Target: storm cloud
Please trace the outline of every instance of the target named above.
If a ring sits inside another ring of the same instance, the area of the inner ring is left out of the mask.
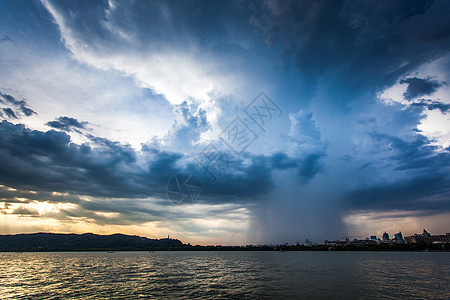
[[[16,119],[22,116],[28,117],[38,113],[35,112],[35,111],[28,107],[27,101],[23,100],[18,100],[14,97],[8,94],[0,92],[0,103],[4,104],[5,105],[11,105],[9,106],[11,107],[3,108],[3,110],[8,117]]]
[[[411,218],[416,227],[437,214],[450,214],[449,124],[450,6],[447,1],[249,1],[245,2],[171,1],[134,2],[108,1],[84,1],[68,2],[44,0],[19,4],[15,1],[4,2],[12,9],[1,10],[0,61],[2,89],[0,99],[0,209],[5,216],[31,220],[50,219],[94,225],[149,226],[154,230],[175,231],[186,237],[216,237],[215,242],[233,234],[239,242],[294,242],[304,239],[329,239],[341,237],[358,226],[346,226],[362,212]],[[201,197],[196,204],[175,206],[167,199],[168,181],[177,174],[195,175],[202,184]],[[230,129],[236,135],[245,131],[249,136],[239,136],[246,150],[238,151],[224,141],[224,132]],[[277,105],[280,113],[272,115],[266,107],[253,101],[262,92]],[[244,113],[253,104],[264,127]],[[433,230],[444,232],[447,220]],[[383,232],[382,225],[374,225],[373,232]],[[232,120],[240,120],[244,125],[240,130]]]
[[[422,79],[420,78],[415,77],[411,78],[408,78],[400,81],[400,83],[408,84],[407,91],[403,94],[406,99],[411,100],[422,96],[429,95],[436,91],[440,87],[444,84],[430,78],[426,78]]]
[[[299,166],[300,162],[293,162],[291,158],[285,157],[290,162],[288,166],[277,163],[279,154],[273,156],[252,156],[248,154],[245,160],[235,161],[229,170],[221,176],[219,181],[213,184],[206,183],[211,179],[205,173],[201,166],[192,160],[183,165],[179,164],[183,157],[181,153],[164,151],[146,146],[138,153],[129,146],[103,138],[87,135],[92,142],[79,145],[72,142],[69,135],[63,132],[52,130],[45,132],[31,130],[20,124],[15,125],[4,120],[0,125],[1,136],[0,140],[1,182],[9,186],[17,188],[86,195],[98,197],[123,198],[149,197],[166,198],[167,183],[172,176],[187,171],[196,174],[206,182],[204,196],[226,196],[230,199],[250,197],[267,193],[273,186],[271,175],[272,170]]]
[[[80,122],[77,120],[73,118],[65,117],[59,117],[57,120],[49,122],[45,125],[47,125],[53,128],[58,129],[65,131],[70,131],[74,129],[85,129],[87,122]]]

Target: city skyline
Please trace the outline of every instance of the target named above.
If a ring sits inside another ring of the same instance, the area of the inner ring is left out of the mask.
[[[346,235],[358,236],[400,232],[408,236],[427,228],[430,232],[446,234],[450,225],[450,5],[445,1],[350,2],[256,1],[221,2],[217,1],[57,1],[47,0],[13,1],[0,1],[0,174],[0,234],[41,232],[110,234],[119,233],[156,238],[169,235],[194,244],[257,244],[338,239]]]
[[[381,238],[376,236],[370,236],[360,239],[355,236],[345,236],[341,239],[331,240],[315,243],[307,239],[303,242],[287,243],[249,244],[243,245],[231,244],[227,245],[221,244],[212,244],[206,245],[195,244],[172,237],[148,239],[137,235],[126,235],[119,233],[107,235],[100,235],[93,233],[76,234],[72,233],[28,233],[0,235],[1,246],[0,252],[23,251],[73,251],[77,250],[84,251],[97,250],[140,251],[154,250],[163,251],[176,251],[185,250],[189,251],[206,250],[227,250],[252,249],[267,251],[299,250],[304,251],[311,247],[311,250],[327,251],[344,246],[340,250],[379,251],[403,251],[408,250],[413,251],[434,250],[445,251],[450,242],[450,233],[442,234],[430,234],[425,228],[421,234],[416,233],[410,236],[404,236],[400,231],[390,238],[388,233],[384,232]]]

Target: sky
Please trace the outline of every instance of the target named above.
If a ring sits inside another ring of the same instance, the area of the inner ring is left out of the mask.
[[[444,1],[102,1],[1,0],[0,10],[0,233],[58,232],[63,233],[134,234],[152,238],[175,237],[186,243],[233,245],[304,242],[307,238],[315,242],[347,236],[360,238],[402,231],[404,236],[422,232],[423,228],[436,235],[450,231],[450,2]]]

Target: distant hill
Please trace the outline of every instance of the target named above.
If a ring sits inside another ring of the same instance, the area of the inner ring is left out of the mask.
[[[32,234],[0,235],[0,251],[92,251],[109,251],[114,250],[121,251],[132,250],[136,251],[141,250],[181,250],[189,247],[181,242],[180,240],[167,238],[165,239],[150,239],[143,237],[120,234],[106,235],[99,235],[90,233],[80,234],[66,234],[44,233],[35,233]]]

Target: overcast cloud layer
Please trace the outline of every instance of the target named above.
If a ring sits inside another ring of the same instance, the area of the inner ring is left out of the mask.
[[[434,233],[449,232],[450,209],[450,4],[445,1],[234,1],[43,1],[2,1],[0,9],[0,211],[3,217],[0,229],[2,233],[42,231],[111,233],[117,231],[155,237],[170,234],[188,242],[233,244],[290,242],[339,238],[345,235],[365,235],[402,230],[406,235],[421,231],[423,227]],[[174,205],[167,195],[168,182],[177,174],[194,175],[201,181],[202,191],[197,203]],[[230,128],[238,123],[247,129],[247,137],[231,147]],[[206,153],[220,159],[208,167],[199,158]]]

